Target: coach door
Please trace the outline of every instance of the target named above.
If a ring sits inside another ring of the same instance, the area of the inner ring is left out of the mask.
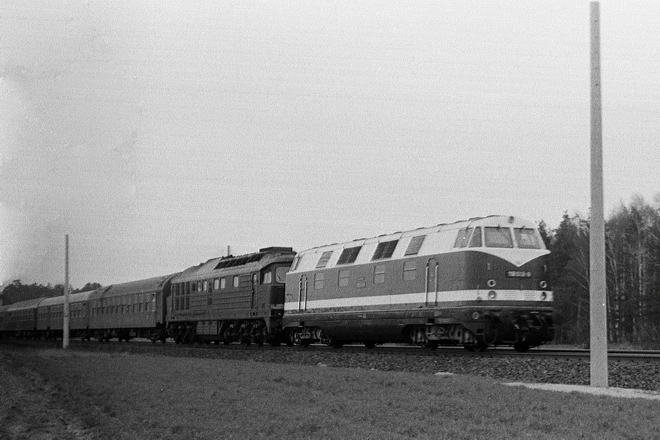
[[[299,282],[299,288],[298,311],[302,312],[306,310],[307,306],[307,275],[302,275]]]
[[[437,305],[438,283],[438,262],[434,258],[430,258],[427,263],[425,272],[426,276],[425,285],[425,290],[426,294],[425,301],[426,306],[433,306]]]

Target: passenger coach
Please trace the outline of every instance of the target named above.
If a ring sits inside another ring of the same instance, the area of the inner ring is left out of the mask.
[[[547,251],[534,223],[518,218],[503,216],[490,216],[349,242],[318,247],[302,251],[297,255],[287,276],[283,326],[290,341],[303,345],[320,341],[336,346],[349,342],[362,342],[368,347],[387,342],[410,342],[433,348],[439,345],[462,345],[469,350],[481,350],[490,345],[512,345],[520,352],[553,339],[552,292],[548,280]]]
[[[172,275],[157,277],[112,285],[98,289],[89,296],[90,315],[89,320],[89,331],[96,339],[108,341],[113,338],[128,341],[133,338],[147,338],[153,341],[160,340],[164,343],[167,337],[165,320],[166,308],[166,299],[170,292],[170,281]]]
[[[63,338],[64,296],[57,296],[59,297],[45,298],[39,303],[37,309],[37,329],[40,337],[44,337],[47,339]],[[85,292],[74,293],[69,295],[69,321],[70,337],[90,340],[89,323],[89,298],[93,291],[87,291]]]

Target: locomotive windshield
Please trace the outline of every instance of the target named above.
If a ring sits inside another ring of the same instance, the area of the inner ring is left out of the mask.
[[[540,249],[541,247],[537,237],[536,230],[529,228],[521,228],[517,229],[514,229],[515,238],[519,248],[528,249]]]
[[[485,241],[486,247],[501,248],[513,248],[513,241],[510,229],[503,227],[485,227]]]

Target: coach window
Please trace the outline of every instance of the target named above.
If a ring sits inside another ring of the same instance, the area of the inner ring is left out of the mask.
[[[233,286],[235,287],[239,287],[239,276],[234,276],[233,279]]]
[[[471,239],[470,240],[469,247],[481,247],[482,245],[481,231],[481,227],[476,227],[473,234]]]
[[[374,283],[376,284],[380,284],[385,282],[385,265],[376,265],[374,268]]]
[[[263,272],[263,279],[262,284],[271,284],[272,282],[272,271],[268,270]]]
[[[202,281],[198,281],[197,284],[197,291],[201,292],[203,291],[202,286]]]
[[[505,227],[485,227],[485,241],[486,247],[497,248],[513,248],[513,242],[510,229]]]
[[[214,290],[218,290],[220,286],[220,280],[218,279],[214,279]]]
[[[206,292],[207,290],[208,292],[208,281],[204,280],[206,281],[203,281],[203,286],[202,291]]]
[[[326,275],[322,272],[318,272],[320,273],[315,273],[314,278],[314,288],[318,290],[319,289],[323,289],[324,285],[324,275]]]
[[[404,281],[411,281],[416,279],[416,262],[414,261],[406,261],[405,263],[404,261],[403,272],[403,277]]]
[[[226,287],[226,278],[221,278],[220,281],[220,287],[221,289],[225,289]]]
[[[338,283],[339,287],[349,287],[350,270],[346,269],[339,271],[339,278]]]

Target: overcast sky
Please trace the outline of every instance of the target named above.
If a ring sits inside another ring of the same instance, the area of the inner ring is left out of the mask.
[[[295,250],[491,214],[516,215],[557,227],[564,212],[589,215],[589,1],[283,1],[117,2],[0,0],[0,282],[20,279],[25,283],[62,283],[64,279],[64,235],[70,234],[72,286],[81,288],[87,281],[108,284],[173,273],[225,253],[228,244],[236,255],[268,246],[293,246]],[[638,193],[650,203],[660,190],[660,159],[660,2],[601,1],[605,215]]]

